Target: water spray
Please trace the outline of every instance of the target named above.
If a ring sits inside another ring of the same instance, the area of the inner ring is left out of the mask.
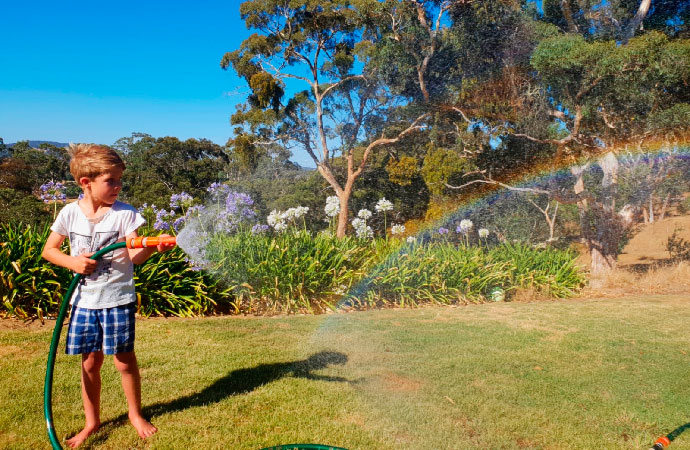
[[[44,385],[44,414],[46,422],[48,435],[53,449],[62,449],[54,428],[52,410],[52,389],[54,365],[62,327],[67,311],[70,300],[74,291],[82,277],[82,274],[76,273],[73,278],[63,298],[57,318],[53,333],[48,357],[46,373]],[[159,237],[139,237],[131,239],[126,242],[119,242],[106,247],[94,253],[89,259],[98,260],[104,255],[114,251],[125,247],[130,249],[156,247],[160,244],[176,245],[176,238],[173,236],[163,236]]]

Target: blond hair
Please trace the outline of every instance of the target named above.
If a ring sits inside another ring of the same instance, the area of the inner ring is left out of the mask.
[[[79,183],[80,178],[85,177],[92,179],[115,168],[125,169],[125,164],[121,158],[115,150],[105,145],[89,144],[74,144],[70,143],[68,150],[71,158],[70,163],[70,171],[77,183]]]

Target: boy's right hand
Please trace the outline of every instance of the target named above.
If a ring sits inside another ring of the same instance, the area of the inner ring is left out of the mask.
[[[92,273],[96,269],[98,262],[89,258],[95,253],[91,252],[92,253],[85,253],[78,256],[74,257],[74,261],[73,265],[72,270],[80,274],[84,275],[88,275]]]

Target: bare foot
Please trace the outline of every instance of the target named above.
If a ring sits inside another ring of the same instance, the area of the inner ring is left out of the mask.
[[[67,446],[71,448],[76,448],[80,446],[90,435],[97,431],[101,424],[97,424],[93,426],[86,426],[77,434],[66,441]]]
[[[140,438],[145,439],[157,432],[157,428],[141,416],[135,417],[130,417],[130,421],[136,430]]]

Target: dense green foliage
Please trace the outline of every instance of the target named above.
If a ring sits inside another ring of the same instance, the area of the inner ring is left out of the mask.
[[[487,251],[481,247],[461,246],[441,242],[427,245],[415,245],[403,248],[384,259],[361,284],[351,291],[345,302],[352,305],[417,305],[421,303],[436,303],[445,304],[491,300],[505,296],[509,298],[513,290],[520,288],[531,289],[553,297],[565,298],[573,296],[585,283],[584,275],[574,264],[575,255],[569,252],[554,250],[540,250],[524,244],[504,244]]]
[[[206,245],[207,264],[205,272],[194,269],[179,249],[155,255],[134,270],[140,315],[193,316],[223,313],[274,313],[321,312],[345,304],[357,307],[384,305],[406,306],[427,303],[453,303],[467,301],[485,301],[496,287],[509,297],[514,288],[531,288],[554,297],[569,297],[584,284],[583,274],[573,266],[575,255],[553,249],[539,250],[527,245],[500,245],[490,250],[442,242],[409,247],[394,239],[378,239],[368,241],[352,238],[338,239],[326,232],[313,235],[306,231],[292,230],[282,234],[269,235],[240,232],[231,235],[217,234]],[[3,314],[23,318],[44,317],[55,313],[72,276],[68,270],[47,263],[39,256],[50,229],[3,224],[0,230],[0,290]]]
[[[0,188],[0,223],[7,224],[14,222],[21,222],[25,224],[36,225],[43,225],[52,219],[51,214],[47,211],[46,206],[34,196],[15,189],[5,188]]]
[[[2,310],[5,314],[21,318],[37,317],[42,318],[57,311],[61,298],[70,278],[70,272],[66,269],[49,264],[41,257],[43,246],[50,232],[49,227],[25,226],[21,223],[13,224],[2,223],[0,227],[0,298],[2,302]]]
[[[276,312],[319,311],[335,307],[335,300],[362,278],[378,256],[372,247],[363,245],[354,238],[338,239],[323,233],[313,236],[305,231],[296,231],[273,236],[261,235],[257,236],[244,232],[231,236],[217,235],[208,245],[206,254],[211,263],[211,269],[232,289],[235,296],[234,305],[236,311],[253,312],[272,311]]]

